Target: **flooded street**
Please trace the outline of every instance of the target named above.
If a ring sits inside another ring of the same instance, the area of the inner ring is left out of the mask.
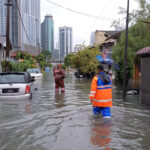
[[[112,150],[150,150],[150,141],[149,137],[150,133],[150,108],[140,104],[139,96],[128,96],[128,101],[122,103],[121,96],[121,92],[118,87],[113,86],[113,101],[114,105],[112,109],[112,120],[105,120],[93,117],[92,112],[92,107],[88,98],[90,90],[90,80],[84,79],[76,79],[72,73],[68,73],[65,80],[66,86],[66,92],[63,94],[59,93],[55,93],[54,85],[54,81],[52,73],[48,73],[44,75],[43,83],[36,83],[34,86],[39,89],[33,93],[33,99],[29,100],[18,100],[0,101],[0,150]]]

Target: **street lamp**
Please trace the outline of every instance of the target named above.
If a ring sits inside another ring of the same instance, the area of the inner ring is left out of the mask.
[[[128,31],[129,17],[129,0],[127,0],[127,10],[126,25],[126,30],[125,45],[124,60],[124,67],[123,82],[123,99],[125,99],[126,95],[126,86],[127,84],[126,83],[127,79],[126,81],[127,69],[127,57],[128,49],[127,51],[128,47]]]

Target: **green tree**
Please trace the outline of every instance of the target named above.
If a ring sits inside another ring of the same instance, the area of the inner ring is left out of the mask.
[[[36,55],[36,59],[40,66],[43,71],[45,67],[51,67],[52,66],[48,61],[47,63],[48,58],[50,61],[51,55],[52,54],[48,51],[44,50],[37,56]]]
[[[36,55],[36,59],[38,62],[42,61],[46,61],[45,55],[41,53],[41,55],[40,53],[37,57]]]
[[[121,37],[120,42],[114,47],[113,51],[112,56],[116,64],[117,63],[119,66],[119,70],[116,70],[116,81],[120,83],[124,82],[123,81],[123,65],[124,59],[125,39],[125,34],[123,33]],[[129,80],[129,79],[132,75],[133,66],[134,62],[134,57],[135,57],[134,53],[132,49],[133,46],[134,48],[134,41],[131,35],[129,34],[128,50],[127,65],[127,80]]]
[[[16,55],[16,59],[15,60],[10,62],[9,65],[9,70],[12,72],[17,72],[21,71],[24,72],[29,68],[33,68],[33,65],[35,65],[34,58],[33,60],[32,56],[27,53],[26,53],[19,51],[18,51]],[[2,68],[4,72],[5,70],[6,65],[4,60],[1,64],[2,64]],[[20,59],[22,60],[20,63]]]
[[[128,52],[127,71],[127,79],[129,79],[132,75],[133,70],[134,68],[134,64],[137,63],[139,64],[140,63],[139,59],[136,55],[136,52],[141,49],[145,47],[150,45],[150,33],[149,35],[150,30],[150,26],[149,24],[145,24],[141,21],[144,19],[148,21],[150,21],[149,16],[150,9],[149,5],[150,6],[146,1],[147,0],[137,0],[139,3],[140,8],[137,10],[133,11],[130,15],[131,22],[135,24],[134,25],[130,27],[129,31],[128,44]],[[119,81],[117,82],[122,83],[123,81],[123,67],[124,57],[125,39],[125,33],[123,32],[120,39],[119,43],[113,48],[113,52],[112,56],[115,62],[115,63],[119,64],[120,68],[119,70],[116,70],[116,81]],[[123,14],[123,11],[122,12]]]
[[[99,50],[97,49],[96,48],[94,52],[90,47],[85,47],[87,48],[83,48],[85,49],[80,51],[79,52],[71,57],[71,66],[79,70],[81,70],[81,72],[85,75],[87,75],[94,74],[96,71],[97,66],[99,63],[96,58],[96,57],[99,53]]]
[[[66,68],[70,67],[71,65],[71,61],[72,57],[76,54],[69,54],[65,57],[64,62],[64,64]]]
[[[48,50],[42,50],[42,53],[45,57],[45,59],[49,59],[50,61],[51,57],[51,52]]]

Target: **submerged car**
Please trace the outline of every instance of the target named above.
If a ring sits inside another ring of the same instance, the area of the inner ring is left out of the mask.
[[[36,80],[42,80],[43,78],[43,74],[42,74],[40,69],[36,68],[32,68],[34,69],[27,69],[27,72],[32,76],[30,77]]]
[[[1,100],[8,99],[28,99],[32,98],[31,88],[31,84],[30,83],[34,81],[31,77],[29,73],[23,72],[21,73],[0,73],[0,98]]]

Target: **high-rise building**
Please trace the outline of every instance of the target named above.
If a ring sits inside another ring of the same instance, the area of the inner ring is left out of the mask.
[[[6,36],[6,31],[7,23],[6,19],[7,21],[7,8],[5,4],[7,3],[7,0],[0,0],[0,35]],[[10,40],[12,40],[12,13],[10,13]],[[13,8],[10,8],[10,12],[12,9]]]
[[[19,50],[26,51],[34,55],[36,55],[40,52],[41,48],[40,49],[41,41],[41,33],[40,14],[40,0],[11,0],[12,5],[13,4],[10,10],[10,38],[12,45],[15,50]],[[0,0],[0,35],[6,35],[6,25],[7,9],[5,5],[3,4],[7,3],[7,0]]]
[[[54,47],[54,25],[53,16],[51,15],[46,15],[44,21],[41,25],[41,41],[43,50],[49,50],[53,55]]]
[[[7,10],[6,5],[5,7],[6,0],[0,0],[0,35],[6,35],[6,22]]]
[[[12,45],[15,49],[20,48],[21,48],[21,44],[18,43],[20,43],[20,39],[19,36],[20,38],[19,32],[20,34],[20,24],[21,24],[19,16],[18,9],[17,8],[19,7],[16,7],[20,5],[19,4],[18,0],[13,0],[11,1],[13,5],[13,6],[11,10],[12,12],[11,11],[12,17],[12,23],[11,21],[12,29],[12,35],[11,39]]]
[[[41,33],[40,14],[40,0],[12,0],[13,5],[12,10],[12,45],[13,45],[15,49],[20,49],[18,50],[26,51],[34,55],[36,55],[38,54],[40,50],[41,40]]]
[[[93,46],[94,46],[95,42],[95,32],[92,32],[90,39],[90,45]]]
[[[73,44],[72,39],[72,28],[70,27],[60,27],[59,30],[59,39],[60,53],[60,58],[63,59],[64,59],[65,56],[72,52],[73,52],[72,49],[72,42]]]
[[[18,47],[18,12],[16,2],[18,0],[11,0],[12,6],[10,8],[10,37],[11,43],[13,47]],[[6,31],[7,23],[6,19],[7,21],[7,8],[5,4],[7,3],[7,0],[0,0],[0,35],[6,36]]]
[[[20,5],[21,9],[22,16],[26,30],[29,37],[29,38],[28,40],[27,36],[23,36],[26,34],[24,30],[22,29],[21,28],[22,32],[22,37],[23,43],[28,44],[35,45],[33,46],[38,46],[40,43],[40,26],[41,28],[40,19],[40,0],[22,0]]]

